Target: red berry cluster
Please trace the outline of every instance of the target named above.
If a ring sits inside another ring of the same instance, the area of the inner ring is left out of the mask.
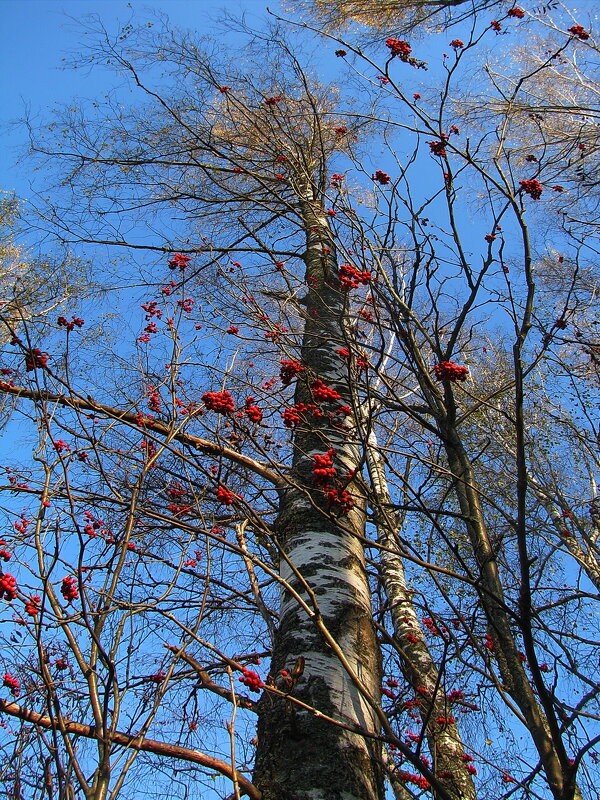
[[[35,617],[39,613],[41,600],[40,596],[36,595],[32,595],[29,599],[25,601],[25,613],[30,616]]]
[[[258,693],[265,686],[257,673],[244,667],[242,670],[243,675],[238,680],[248,687],[250,691]]]
[[[224,505],[232,505],[236,497],[234,493],[223,486],[219,486],[216,493],[217,499]]]
[[[331,387],[327,386],[321,379],[318,379],[310,384],[314,400],[318,403],[327,402],[331,402],[335,400],[341,399],[341,394]]]
[[[62,453],[64,451],[70,452],[71,450],[70,446],[62,439],[54,440],[54,447],[58,453]]]
[[[155,316],[159,319],[161,319],[163,314],[162,310],[158,306],[157,301],[150,301],[141,305],[141,307],[146,313],[145,319],[148,321]]]
[[[441,140],[433,140],[428,143],[431,153],[435,156],[443,158],[447,156],[446,147],[446,141],[448,137],[446,134],[442,134]]]
[[[263,417],[263,413],[261,409],[255,404],[255,398],[252,396],[248,396],[245,401],[245,411],[246,415],[251,421],[256,423],[260,423]]]
[[[311,412],[314,418],[318,418],[322,416],[322,413],[315,404],[297,403],[290,407],[285,409],[282,413],[283,422],[286,427],[292,428],[301,423],[302,419],[301,415]]]
[[[192,257],[179,253],[175,253],[172,257],[168,262],[169,267],[172,271],[178,268],[182,271],[187,267]]]
[[[520,185],[525,193],[531,196],[532,199],[536,200],[540,199],[543,189],[542,184],[536,179],[531,179],[527,180],[523,180],[519,181]]]
[[[10,573],[4,573],[0,578],[0,599],[4,599],[10,602],[16,598],[17,594],[17,590],[16,579]]]
[[[235,408],[235,404],[231,394],[227,391],[223,391],[221,392],[208,392],[202,395],[202,400],[208,410],[214,411],[218,413],[227,414],[234,412]]]
[[[162,403],[162,399],[158,390],[157,390],[152,386],[148,386],[148,405],[152,412],[158,413],[161,411]]]
[[[389,49],[392,57],[398,57],[403,61],[407,61],[412,49],[408,42],[390,36],[385,43]]]
[[[451,361],[444,361],[434,366],[434,373],[437,380],[442,381],[456,382],[459,381],[466,381],[469,371],[467,367],[458,365]]]
[[[507,15],[508,17],[512,17],[520,19],[524,18],[525,14],[523,10],[517,7],[515,7],[508,10]]]
[[[20,520],[14,523],[14,528],[20,533],[25,533],[30,523],[31,522],[22,516]]]
[[[381,185],[387,185],[391,183],[391,178],[388,174],[381,170],[376,170],[374,175],[372,177],[373,180],[377,182]]]
[[[451,725],[456,723],[456,719],[451,716],[449,717],[439,717],[435,720],[437,724],[443,727],[446,726]],[[463,754],[463,760],[465,757]],[[472,757],[467,757],[470,758]]]
[[[84,324],[84,320],[80,318],[73,316],[71,321],[69,321],[63,316],[58,316],[57,323],[59,326],[66,327],[67,331],[72,331],[76,327],[81,328]]]
[[[61,593],[66,601],[69,602],[78,599],[79,595],[76,578],[72,576],[68,576],[62,579],[61,589]]]
[[[49,357],[47,353],[43,352],[38,348],[34,348],[25,354],[25,361],[26,371],[31,371],[37,368],[46,368]]]
[[[326,493],[326,499],[331,510],[335,512],[338,516],[342,516],[346,514],[355,506],[355,502],[350,493],[346,490],[338,487],[339,488],[329,489]]]
[[[341,264],[339,267],[339,277],[341,286],[344,291],[349,291],[350,289],[357,288],[361,285],[368,285],[371,281],[372,277],[370,271],[361,271],[349,264]]]
[[[315,454],[313,457],[313,481],[316,486],[323,487],[328,487],[330,480],[336,479],[337,471],[333,466],[333,458],[335,454],[335,449],[330,449],[324,454]]]
[[[182,300],[177,300],[177,305],[182,308],[183,311],[187,313],[191,313],[193,309],[195,302],[193,299],[188,297]]]
[[[279,101],[280,103],[282,99],[282,95],[277,95],[275,96],[268,97],[263,100],[264,104],[269,107],[274,107]]]
[[[18,697],[20,693],[21,686],[19,681],[8,673],[5,673],[3,677],[3,685],[10,690],[13,696]]]
[[[464,46],[464,42],[459,39],[455,39],[450,42],[450,46],[454,48],[455,50],[462,49]]]
[[[288,386],[296,376],[304,370],[304,367],[299,360],[293,360],[281,359],[280,364],[281,364],[280,371],[280,377],[284,386]]]
[[[568,29],[568,32],[572,34],[581,40],[585,41],[589,38],[590,34],[580,25],[574,25]]]
[[[424,777],[401,770],[396,772],[396,777],[400,780],[404,782],[413,783],[420,788],[424,790],[428,789],[430,785],[426,778]]]

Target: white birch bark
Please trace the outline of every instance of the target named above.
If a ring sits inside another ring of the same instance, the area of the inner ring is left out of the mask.
[[[420,703],[419,711],[425,727],[425,733],[433,761],[433,771],[450,795],[458,800],[475,800],[476,792],[472,777],[467,769],[464,746],[456,723],[452,722],[441,725],[435,721],[441,718],[448,720],[453,719],[452,708],[446,697],[439,673],[426,641],[423,630],[412,600],[412,593],[407,584],[403,561],[399,553],[395,534],[399,529],[399,519],[392,509],[392,502],[387,480],[384,460],[379,449],[375,431],[371,429],[367,441],[366,460],[372,487],[378,506],[377,521],[378,543],[382,548],[379,555],[381,579],[387,599],[396,641],[400,649],[404,674]]]
[[[281,576],[293,591],[283,591],[279,623],[275,636],[271,672],[274,677],[282,668],[290,671],[299,656],[305,660],[304,672],[292,690],[294,697],[360,732],[353,732],[320,720],[317,715],[265,694],[260,703],[257,758],[254,780],[266,800],[383,800],[384,795],[380,745],[376,739],[380,726],[374,705],[379,701],[381,681],[380,660],[372,617],[370,593],[361,538],[365,531],[364,501],[354,480],[344,487],[353,495],[354,508],[339,516],[326,502],[323,490],[314,485],[314,456],[334,449],[334,466],[341,477],[360,467],[356,426],[346,416],[346,428],[342,431],[327,414],[298,426],[293,433],[294,452],[289,487],[281,490],[278,543],[283,552]],[[311,197],[308,190],[301,206],[306,233],[307,309],[301,356],[304,371],[296,381],[295,402],[312,403],[310,384],[318,379],[341,394],[341,400],[322,406],[326,412],[350,403],[351,390],[346,369],[335,351],[344,340],[346,320],[346,298],[339,288],[334,245],[322,204]],[[340,650],[338,655],[317,623],[322,622]],[[312,618],[298,601],[295,592],[316,612]]]

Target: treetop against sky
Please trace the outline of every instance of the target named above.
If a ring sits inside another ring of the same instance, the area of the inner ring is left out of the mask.
[[[598,478],[598,53],[592,16],[561,5],[367,3],[343,0],[330,5],[290,2],[267,17],[262,2],[240,4],[247,17],[211,18],[215,5],[172,1],[168,19],[131,3],[64,3],[73,19],[59,29],[54,4],[31,2],[31,57],[7,90],[14,111],[27,119],[9,135],[28,152],[7,177],[1,206],[0,395],[2,406],[0,577],[0,774],[11,797],[101,800],[164,796],[267,800],[484,799],[593,800],[598,782],[597,606],[600,589]],[[71,67],[42,80],[50,30]],[[27,27],[22,4],[1,7],[14,31]],[[30,104],[20,113],[16,93]]]

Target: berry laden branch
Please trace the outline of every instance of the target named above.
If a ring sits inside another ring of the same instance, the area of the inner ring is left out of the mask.
[[[224,445],[182,432],[173,432],[168,426],[150,418],[144,417],[144,430],[161,435],[172,435],[174,439],[181,443],[187,444],[199,451],[210,455],[227,459],[255,473],[277,487],[289,485],[284,477],[265,464]],[[0,381],[0,393],[8,394],[36,402],[44,401],[83,411],[92,411],[123,422],[136,428],[140,427],[135,414],[122,411],[117,408],[94,401],[91,397],[82,398],[71,395],[53,393],[39,390],[32,390]]]

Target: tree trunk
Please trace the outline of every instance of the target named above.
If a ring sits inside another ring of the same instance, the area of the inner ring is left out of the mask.
[[[455,427],[442,419],[440,425],[450,469],[454,477],[456,493],[478,567],[481,586],[480,597],[494,645],[493,653],[506,689],[515,702],[522,714],[537,749],[550,789],[555,800],[577,800],[582,796],[572,779],[572,772],[559,732],[551,730],[554,720],[548,718],[539,704],[521,659],[506,608],[503,588],[494,551],[488,533],[472,466]]]
[[[375,431],[370,431],[367,443],[367,464],[373,489],[380,512],[377,519],[378,541],[382,548],[380,556],[380,570],[383,586],[388,603],[396,640],[399,646],[404,675],[415,694],[433,762],[433,770],[450,796],[462,800],[475,800],[476,792],[472,777],[467,768],[463,743],[441,680],[439,673],[428,646],[412,600],[412,593],[406,582],[403,560],[398,553],[396,534],[400,526],[399,519],[392,509],[392,503],[387,482],[384,462],[379,450]],[[438,719],[445,719],[445,723],[439,724]]]
[[[347,300],[340,288],[332,238],[322,204],[308,196],[301,203],[307,242],[307,313],[302,345],[302,371],[296,384],[295,403],[315,404],[319,417],[309,410],[293,433],[293,458],[289,488],[282,489],[277,530],[282,556],[281,576],[291,588],[283,590],[279,623],[275,638],[271,672],[276,680],[283,668],[290,673],[299,656],[305,659],[304,671],[291,690],[292,696],[345,725],[349,730],[319,718],[317,714],[266,692],[260,702],[256,766],[253,780],[267,800],[383,800],[384,795],[380,745],[376,738],[380,728],[375,706],[379,702],[381,679],[380,658],[372,618],[370,593],[361,538],[365,531],[365,502],[355,481],[345,476],[360,468],[358,440],[352,416],[336,413],[337,408],[352,403],[347,370],[336,352],[347,336]],[[327,485],[315,485],[314,457],[331,451],[336,474]],[[327,501],[326,492],[332,486],[352,494],[353,508]],[[330,402],[318,402],[314,386],[318,379],[341,395]],[[304,609],[293,593],[297,593],[311,609]]]

